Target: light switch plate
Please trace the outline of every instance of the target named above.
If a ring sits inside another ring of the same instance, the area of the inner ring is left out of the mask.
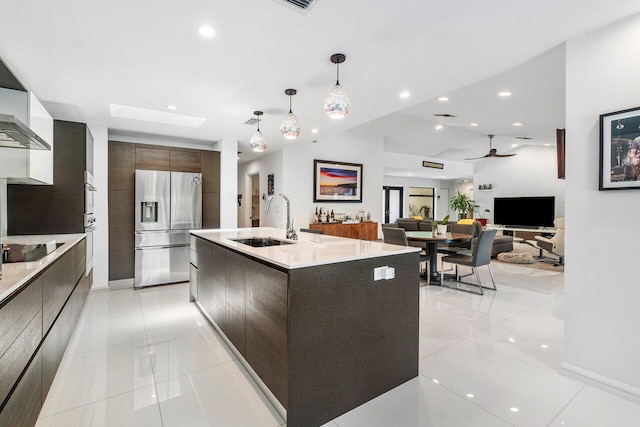
[[[385,280],[390,280],[395,278],[395,268],[391,267],[387,267],[384,271],[384,276]]]

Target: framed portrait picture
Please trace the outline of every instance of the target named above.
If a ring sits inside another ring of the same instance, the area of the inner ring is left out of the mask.
[[[274,195],[275,190],[274,187],[274,174],[268,174],[267,179],[267,192],[269,196]]]
[[[600,191],[609,190],[640,189],[640,107],[636,108],[600,115],[600,172],[599,187]]]
[[[360,164],[321,160],[314,160],[314,202],[362,202],[362,177],[363,165]]]

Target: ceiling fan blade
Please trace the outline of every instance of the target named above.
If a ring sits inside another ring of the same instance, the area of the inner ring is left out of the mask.
[[[516,153],[512,153],[514,154],[495,154],[494,157],[511,157],[516,155]]]
[[[487,155],[475,158],[467,158],[463,160],[474,160],[481,159],[491,157],[493,157],[489,154],[487,154]]]

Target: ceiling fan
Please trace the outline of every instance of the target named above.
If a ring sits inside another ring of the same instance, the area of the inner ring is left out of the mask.
[[[474,160],[486,158],[496,158],[511,157],[516,155],[515,153],[511,154],[497,154],[497,150],[493,148],[492,147],[492,139],[496,136],[492,134],[491,134],[487,136],[489,137],[490,150],[489,153],[483,156],[475,158],[468,158],[464,160]]]

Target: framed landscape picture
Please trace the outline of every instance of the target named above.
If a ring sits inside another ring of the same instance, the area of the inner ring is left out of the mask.
[[[314,202],[362,202],[362,174],[363,164],[347,163],[334,161],[314,160]]]
[[[600,191],[607,190],[640,189],[640,107],[601,115],[600,120],[600,172],[599,187]]]

